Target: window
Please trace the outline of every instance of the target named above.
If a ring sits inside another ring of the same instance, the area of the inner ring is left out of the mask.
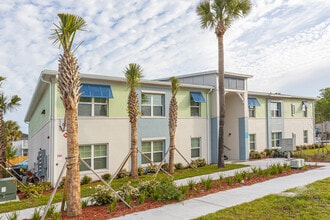
[[[145,154],[141,156],[141,163],[143,164],[147,164],[151,162],[145,157],[148,157],[151,161],[155,163],[160,162],[163,160],[164,148],[164,140],[156,140],[154,141],[143,141],[142,144],[142,153]]]
[[[307,101],[303,101],[302,104],[302,109],[304,117],[307,117],[308,116],[307,112],[308,113],[307,109],[308,111],[308,105]]]
[[[255,140],[256,134],[250,134],[249,137],[249,142],[250,150],[256,150],[256,144]]]
[[[201,157],[200,156],[200,147],[201,149],[200,140],[202,139],[198,138],[191,138],[191,158]]]
[[[281,117],[281,103],[279,102],[271,102],[271,116],[274,117]]]
[[[272,132],[272,147],[277,148],[275,147],[280,147],[281,137],[282,139],[282,133],[280,132]]]
[[[108,156],[107,151],[107,145],[105,144],[97,144],[93,145],[83,145],[79,146],[79,151],[81,159],[85,161],[91,168],[95,170],[100,169],[106,169],[107,167],[107,160]],[[86,164],[81,163],[80,166],[80,171],[84,171],[88,170],[87,166],[84,165]]]
[[[204,102],[205,102],[205,100],[201,92],[190,92],[190,104],[191,116],[196,117],[200,117],[201,115],[201,103]]]
[[[104,98],[95,98],[85,97],[81,97],[78,106],[78,116],[107,116],[108,112],[108,99]]]
[[[229,89],[244,90],[244,79],[228,77],[225,77],[224,79],[224,83],[225,89]]]
[[[249,106],[249,117],[255,117],[255,106]]]
[[[165,116],[165,95],[163,94],[151,94],[143,93],[142,96],[142,103],[141,108],[142,116]]]
[[[258,100],[256,99],[258,98],[248,98],[249,115],[249,117],[255,117],[256,106],[260,106],[260,104]]]
[[[291,104],[291,115],[294,116],[295,114],[295,104]]]
[[[303,133],[303,140],[306,145],[308,142],[308,130],[304,130]]]

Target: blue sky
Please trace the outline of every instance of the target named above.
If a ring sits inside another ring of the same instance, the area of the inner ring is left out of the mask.
[[[138,63],[143,67],[145,78],[150,79],[193,73],[217,69],[217,40],[213,30],[202,30],[195,10],[199,1],[185,0],[168,1],[150,0],[134,0],[130,1],[114,0],[67,0],[63,1],[45,0],[0,0],[0,74],[7,78],[1,89],[9,96],[16,94],[22,98],[22,104],[17,111],[5,114],[5,119],[17,121],[24,133],[28,127],[23,121],[41,71],[45,69],[57,70],[57,61],[61,50],[53,44],[49,37],[54,27],[52,23],[58,23],[57,13],[66,12],[82,16],[87,22],[87,31],[78,33],[76,41],[85,41],[76,53],[82,73],[116,76],[123,76],[123,68],[132,62]],[[235,21],[225,35],[225,71],[253,75],[248,84],[249,90],[254,91],[287,93],[294,95],[315,97],[319,95],[319,89],[330,86],[330,0],[303,1],[299,0],[252,0],[253,5],[251,13],[246,17]]]

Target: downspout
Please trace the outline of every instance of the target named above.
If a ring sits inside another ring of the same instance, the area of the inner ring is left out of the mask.
[[[210,162],[210,160],[211,146],[209,146],[211,137],[210,130],[210,122],[211,118],[210,120],[209,107],[208,109],[209,103],[209,95],[213,90],[214,89],[210,89],[207,93],[206,98],[206,119],[207,117],[206,124],[207,141],[206,145],[207,143],[207,160],[209,164]]]
[[[49,179],[52,184],[53,182],[53,176],[49,175],[54,172],[50,170],[55,168],[54,167],[50,165],[54,163],[54,158],[49,155],[54,155],[54,133],[52,115],[52,81],[48,81],[44,79],[43,80],[43,75],[41,75],[40,78],[41,81],[49,85],[50,92],[49,103],[49,117],[50,131],[50,135],[47,137],[49,141],[49,152],[47,160],[47,174],[48,178],[46,179]]]

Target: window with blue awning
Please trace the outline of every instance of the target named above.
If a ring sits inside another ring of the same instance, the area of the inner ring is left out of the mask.
[[[248,106],[251,107],[260,106],[260,104],[258,100],[256,99],[258,98],[248,98]]]
[[[82,86],[80,89],[81,97],[101,98],[113,98],[112,89],[111,91],[111,86],[107,85],[88,84],[82,84]]]
[[[197,103],[204,102],[205,102],[205,98],[203,96],[201,92],[190,92],[190,94],[192,98],[194,101],[195,102],[199,102]]]

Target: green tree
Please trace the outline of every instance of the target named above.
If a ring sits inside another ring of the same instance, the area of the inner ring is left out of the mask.
[[[324,88],[326,89],[321,89],[320,92],[321,93],[319,98],[318,99],[315,104],[315,122],[317,123],[321,123],[330,120],[330,88]]]
[[[224,46],[223,41],[225,32],[230,26],[234,20],[240,17],[244,16],[249,12],[251,8],[251,4],[250,0],[204,0],[198,4],[196,11],[200,19],[200,24],[202,29],[214,29],[216,36],[218,40],[218,79],[219,101],[219,118],[220,116],[219,124],[218,147],[218,167],[224,167],[224,133],[225,111],[225,102],[224,79]]]
[[[5,133],[5,128],[4,115],[7,111],[11,111],[17,108],[20,104],[21,98],[16,95],[15,95],[11,97],[5,96],[3,92],[1,92],[0,95],[0,164],[2,165],[0,168],[0,178],[4,177],[3,176],[2,167],[6,167],[6,151],[7,143]],[[6,79],[4,77],[0,76],[0,87],[2,86],[2,82]]]
[[[169,173],[172,174],[174,173],[174,164],[175,138],[177,123],[177,115],[178,107],[176,97],[176,95],[180,88],[180,84],[179,80],[175,77],[170,77],[171,83],[171,91],[172,95],[170,103],[169,112],[169,133],[170,137],[169,164]]]
[[[137,152],[137,121],[139,112],[138,97],[137,93],[136,92],[136,88],[140,83],[140,79],[143,78],[142,72],[143,72],[142,68],[139,64],[131,63],[124,70],[125,75],[128,86],[130,90],[127,103],[128,107],[128,114],[131,126],[131,177],[134,179],[138,178],[138,173]]]
[[[17,152],[17,149],[15,149],[12,143],[15,141],[19,140],[22,135],[22,133],[18,124],[14,121],[8,120],[10,121],[5,121],[5,126],[4,130],[5,132],[6,150],[6,158],[9,159],[14,158]]]
[[[58,86],[61,98],[65,109],[65,113],[67,133],[67,161],[68,195],[68,199],[67,212],[68,216],[76,216],[81,214],[82,210],[80,200],[80,181],[79,158],[78,131],[77,110],[80,97],[79,91],[81,86],[80,82],[78,61],[74,54],[75,49],[73,46],[77,31],[81,31],[85,29],[86,23],[83,18],[72,14],[61,13],[57,15],[60,19],[59,24],[54,24],[55,28],[50,38],[54,40],[53,44],[58,44],[63,50],[63,54],[61,54],[59,58],[58,75]]]

